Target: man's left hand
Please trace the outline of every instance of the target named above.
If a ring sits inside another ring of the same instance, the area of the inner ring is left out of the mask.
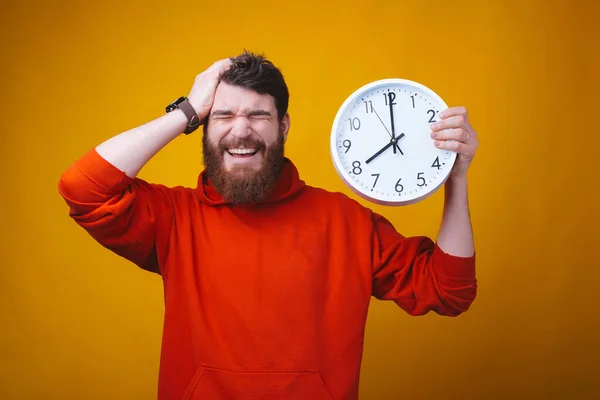
[[[456,152],[457,156],[450,178],[462,178],[466,177],[468,168],[474,156],[479,143],[476,132],[470,124],[468,118],[468,113],[466,107],[451,107],[443,111],[439,114],[440,120],[430,125],[432,130],[431,137],[435,140],[434,145],[438,148]]]

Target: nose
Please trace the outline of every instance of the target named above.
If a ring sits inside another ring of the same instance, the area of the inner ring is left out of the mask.
[[[244,115],[239,115],[234,118],[233,125],[231,130],[231,134],[236,137],[241,138],[245,138],[251,135],[252,131],[249,119]]]

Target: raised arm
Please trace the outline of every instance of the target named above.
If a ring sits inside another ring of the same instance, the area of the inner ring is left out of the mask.
[[[181,110],[175,110],[139,127],[129,130],[109,139],[95,148],[98,154],[129,177],[134,178],[148,161],[160,150],[185,130],[187,123],[187,118]],[[197,76],[193,87],[188,97],[190,103],[197,113],[200,121],[204,120],[211,108],[220,73],[229,67],[232,62],[228,59],[216,62],[206,70]]]
[[[135,177],[141,168],[163,147],[186,129],[187,119],[182,110],[175,110],[146,124],[117,135],[89,151],[72,165],[61,175],[58,190],[70,208],[69,215],[97,241],[105,247],[135,263],[142,268],[161,273],[165,272],[161,255],[162,243],[167,243],[173,216],[172,198],[175,191],[161,185],[151,184]],[[210,110],[220,73],[231,64],[229,60],[222,60],[212,65],[209,69],[198,75],[188,99],[202,121]]]
[[[453,107],[445,110],[440,114],[441,120],[431,125],[432,131],[431,137],[435,140],[436,147],[457,152],[457,157],[454,167],[448,180],[445,185],[445,201],[442,222],[436,243],[447,253],[455,256],[470,257],[474,255],[474,242],[468,206],[468,200],[467,171],[478,146],[477,132],[470,125],[466,108],[462,107]]]
[[[477,291],[477,283],[475,271],[475,249],[468,207],[467,184],[467,170],[478,146],[477,134],[468,122],[467,111],[463,106],[446,109],[441,115],[441,121],[433,124],[431,136],[435,141],[435,146],[457,152],[457,160],[445,187],[445,200],[442,221],[437,241],[424,237],[403,238],[385,219],[376,215],[374,241],[374,264],[373,293],[378,299],[393,300],[411,315],[421,315],[431,311],[444,315],[456,316],[467,310],[475,299]]]

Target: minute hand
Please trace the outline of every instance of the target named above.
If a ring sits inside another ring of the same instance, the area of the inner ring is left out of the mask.
[[[396,104],[394,100],[396,96],[394,92],[388,92],[388,101],[390,113],[391,131],[392,140],[396,138],[395,133],[394,117],[393,110],[393,106]],[[393,145],[393,151],[395,155],[396,153],[397,148],[402,154],[402,152],[399,148],[395,142]]]

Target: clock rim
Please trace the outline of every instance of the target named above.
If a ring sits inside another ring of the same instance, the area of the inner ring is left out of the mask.
[[[370,82],[356,89],[353,93],[349,95],[339,108],[333,122],[330,138],[330,151],[332,156],[335,169],[338,175],[346,185],[356,194],[366,200],[379,205],[394,206],[403,206],[417,203],[429,197],[438,191],[440,188],[449,178],[457,156],[456,152],[449,150],[451,154],[449,164],[448,174],[436,185],[421,195],[408,200],[384,200],[373,197],[356,186],[355,182],[347,176],[347,173],[341,164],[336,148],[338,126],[342,116],[350,104],[356,100],[360,95],[372,90],[377,87],[393,84],[402,84],[414,87],[421,90],[441,103],[445,109],[448,107],[444,100],[436,93],[433,90],[422,84],[408,79],[400,78],[386,78]]]

